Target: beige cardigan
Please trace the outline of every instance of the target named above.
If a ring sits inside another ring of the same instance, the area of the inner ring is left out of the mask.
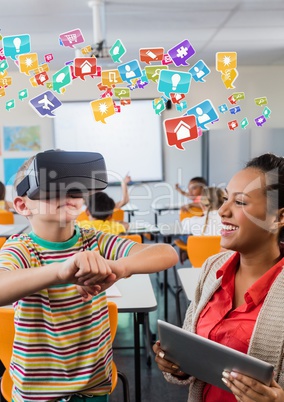
[[[248,354],[272,364],[275,368],[275,379],[284,389],[284,364],[283,360],[284,346],[284,265],[282,270],[272,285],[266,297],[263,305],[260,311],[249,343]],[[219,288],[222,278],[216,279],[216,273],[234,253],[230,251],[211,256],[204,264],[199,283],[196,289],[195,296],[186,313],[183,327],[187,330],[195,333],[198,320],[200,314],[215,292]],[[205,383],[193,377],[181,381],[167,373],[164,373],[166,380],[172,383],[183,385],[189,385],[189,389],[188,402],[202,402],[202,396]]]

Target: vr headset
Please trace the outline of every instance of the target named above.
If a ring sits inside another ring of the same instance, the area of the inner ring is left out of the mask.
[[[100,153],[92,152],[75,152],[50,150],[37,154],[26,171],[24,179],[17,185],[16,189],[18,196],[27,196],[32,200],[55,198],[62,196],[82,197],[88,195],[96,190],[103,190],[108,186],[107,173],[104,158]]]

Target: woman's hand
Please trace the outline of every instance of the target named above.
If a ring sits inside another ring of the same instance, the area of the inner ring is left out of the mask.
[[[179,370],[179,367],[175,364],[169,361],[164,358],[165,354],[163,350],[160,347],[160,343],[158,340],[153,346],[153,350],[156,356],[155,359],[159,369],[164,372],[169,373],[181,379],[185,379],[189,377],[187,374]]]
[[[233,371],[229,372],[225,370],[222,374],[223,376],[222,381],[225,383],[235,396],[237,401],[246,402],[284,402],[284,390],[279,386],[275,380],[272,380],[271,385],[267,386],[260,382],[252,378],[239,373]]]

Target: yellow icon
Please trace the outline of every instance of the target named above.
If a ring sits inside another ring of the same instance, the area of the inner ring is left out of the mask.
[[[0,87],[4,87],[8,86],[12,84],[12,78],[10,77],[6,77],[4,78],[0,78]]]
[[[113,69],[115,70],[106,70],[102,71],[101,76],[101,80],[102,84],[108,87],[114,87],[115,85],[123,82],[119,73],[118,69]]]
[[[4,88],[0,88],[0,97],[2,97],[6,95],[5,90]]]
[[[91,45],[87,46],[81,49],[81,53],[84,55],[85,55],[91,52],[92,50],[91,46],[89,46]]]
[[[33,87],[37,87],[38,85],[37,81],[36,81],[35,77],[31,77],[29,80],[31,84]]]
[[[45,84],[48,89],[52,89],[53,87],[53,83],[51,82],[46,82],[46,84]]]
[[[0,72],[0,79],[7,77],[8,73],[8,71],[6,70],[2,72]]]
[[[33,72],[34,75],[36,75],[40,73],[45,71],[45,72],[49,71],[49,65],[46,63],[39,65],[38,68],[36,68]]]
[[[111,97],[108,97],[100,99],[90,102],[95,120],[97,121],[101,121],[102,123],[106,123],[105,118],[106,118],[116,113],[115,112],[113,101]]]
[[[224,72],[224,71],[237,68],[237,53],[235,52],[217,52],[216,55],[216,70],[219,71]]]
[[[38,57],[37,53],[29,53],[27,54],[22,54],[18,56],[18,57],[20,72],[30,75],[29,72],[34,70],[38,69]]]
[[[233,84],[236,79],[238,75],[238,71],[235,69],[229,69],[231,70],[226,70],[221,74],[221,78],[224,84],[227,89],[232,89],[236,87]]]

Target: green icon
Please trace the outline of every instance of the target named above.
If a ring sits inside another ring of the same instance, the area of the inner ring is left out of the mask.
[[[117,87],[115,88],[114,89],[114,95],[119,98],[130,98],[130,89],[126,87]]]
[[[249,123],[247,118],[245,117],[241,122],[240,124],[242,129],[245,129],[248,125]]]
[[[70,67],[67,65],[60,70],[55,73],[52,77],[53,90],[59,92],[57,93],[62,93],[61,89],[66,86],[70,84],[72,80],[71,75]]]
[[[262,114],[266,117],[264,118],[270,118],[271,110],[267,107],[265,107]]]
[[[2,73],[6,70],[8,69],[9,65],[6,59],[5,59],[1,61],[0,62],[0,73]]]
[[[24,89],[18,92],[18,97],[20,101],[21,99],[21,101],[26,98],[28,97],[28,90],[26,89]]]
[[[235,92],[237,93],[233,93],[233,95],[232,95],[235,101],[241,100],[245,99],[245,93],[243,92]]]
[[[126,53],[126,50],[121,41],[118,39],[114,44],[109,51],[111,57],[114,63],[119,63],[121,62],[120,58]]]
[[[13,108],[15,107],[15,103],[14,99],[7,101],[6,104],[6,110],[8,111]]]

